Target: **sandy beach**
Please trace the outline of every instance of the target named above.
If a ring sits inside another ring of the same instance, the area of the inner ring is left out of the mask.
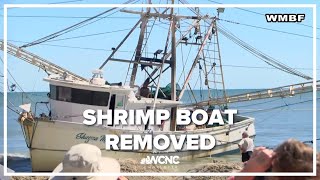
[[[188,170],[187,172],[193,173],[202,172],[226,172],[239,171],[242,167],[242,163],[221,161],[215,160],[213,159],[212,163],[202,164],[204,165],[199,165],[193,168]],[[156,165],[141,165],[138,161],[129,159],[125,160],[119,161],[121,166],[121,172],[170,172],[170,170],[165,169]],[[155,177],[157,176],[150,177],[144,176],[146,177],[126,177],[130,180],[168,180],[166,179],[173,180],[208,180],[206,179],[215,180],[224,180],[228,177],[187,177],[189,176],[183,177]],[[22,177],[14,176],[16,177],[11,177],[12,180],[46,180],[49,178],[47,177],[35,177],[37,176]]]

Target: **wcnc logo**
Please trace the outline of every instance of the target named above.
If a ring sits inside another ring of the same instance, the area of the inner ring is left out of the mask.
[[[305,14],[265,14],[266,20],[266,21],[270,23],[273,22],[302,22],[305,18]]]
[[[179,156],[148,156],[145,158],[141,159],[140,164],[179,164],[180,162],[179,160]]]

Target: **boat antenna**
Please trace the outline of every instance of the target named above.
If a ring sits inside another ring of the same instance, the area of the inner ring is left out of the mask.
[[[226,8],[217,8],[217,17],[219,18],[220,13],[223,13],[225,9]]]

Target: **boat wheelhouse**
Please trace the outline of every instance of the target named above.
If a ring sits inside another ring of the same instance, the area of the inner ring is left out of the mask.
[[[128,110],[129,109],[140,109],[147,110],[152,108],[155,102],[157,104],[157,108],[165,108],[169,110],[171,107],[175,107],[181,104],[181,102],[157,98],[147,98],[140,95],[140,87],[133,88],[126,86],[122,86],[121,83],[109,84],[104,80],[101,71],[98,76],[94,75],[90,81],[81,81],[73,80],[67,77],[62,77],[54,75],[43,79],[48,82],[50,87],[50,91],[48,94],[50,106],[50,113],[49,117],[52,119],[56,119],[73,122],[82,123],[84,119],[82,115],[85,110],[89,109],[107,111],[107,110],[122,109]],[[128,126],[127,129],[137,129],[138,127]],[[149,127],[145,126],[143,127],[139,127],[139,129],[144,128],[145,131]],[[169,130],[169,126],[164,126],[166,130]],[[170,125],[170,122],[166,123]]]

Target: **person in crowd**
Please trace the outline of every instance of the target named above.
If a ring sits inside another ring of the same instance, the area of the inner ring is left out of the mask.
[[[242,162],[245,162],[249,160],[252,154],[254,149],[254,145],[253,141],[249,136],[247,132],[243,132],[242,135],[242,139],[239,143],[238,146],[241,152],[242,156]]]
[[[275,149],[275,154],[273,155],[272,166],[272,170],[275,172],[312,172],[313,168],[312,164],[313,158],[313,148],[299,141],[293,139],[289,139],[280,145]]]
[[[261,172],[283,172],[287,173],[298,172],[313,172],[313,148],[299,141],[293,139],[289,139],[283,143],[278,146],[274,151],[263,147],[259,147],[255,149],[250,159],[244,166],[245,167],[240,171],[244,173]],[[284,177],[286,176],[272,177],[230,177],[229,180],[259,180],[263,179],[270,180],[313,180],[320,179],[320,170],[319,172],[320,164],[320,154],[317,154],[317,176],[312,176],[306,177],[296,176]]]
[[[128,180],[124,177],[113,177],[108,176],[104,177],[100,176],[93,176],[89,173],[120,173],[120,165],[118,161],[114,159],[106,157],[101,157],[101,150],[97,147],[93,145],[89,144],[79,144],[71,147],[69,151],[65,155],[63,161],[55,168],[53,172],[56,173],[74,172],[75,173],[88,173],[88,176],[73,177],[75,176],[64,176],[66,177],[58,176],[50,177],[49,180],[101,180]]]

